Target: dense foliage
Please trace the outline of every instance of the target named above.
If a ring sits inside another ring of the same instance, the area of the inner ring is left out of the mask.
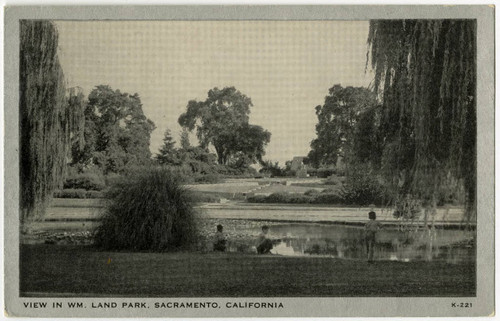
[[[202,148],[206,148],[210,145],[216,149],[218,163],[227,165],[246,166],[261,159],[265,152],[264,148],[270,140],[270,133],[259,126],[249,124],[250,108],[252,104],[251,99],[232,87],[227,87],[222,89],[214,88],[208,92],[208,97],[204,102],[189,101],[186,111],[179,118],[179,125],[192,132],[196,127],[196,133]]]
[[[182,178],[165,167],[131,171],[111,188],[107,195],[108,201],[105,208],[102,221],[95,234],[95,244],[104,249],[114,249],[161,251],[188,247],[196,241],[196,229],[191,196],[188,190],[181,185]]]
[[[317,137],[311,143],[311,150],[308,155],[308,162],[315,167],[336,164],[338,157],[342,157],[347,165],[354,161],[354,146],[360,150],[366,147],[363,141],[356,140],[357,125],[365,111],[372,109],[376,104],[375,94],[367,88],[359,87],[343,87],[338,84],[329,89],[329,95],[325,97],[325,103],[316,107],[316,114],[318,118],[318,122],[316,126],[316,131]],[[365,142],[369,144],[372,142]]]
[[[21,221],[42,216],[53,191],[62,183],[68,154],[72,143],[80,145],[83,127],[83,109],[78,105],[72,103],[72,95],[66,96],[63,73],[59,61],[57,53],[58,43],[58,32],[51,21],[20,20],[20,75],[19,79],[20,109],[20,178],[21,186],[20,197]]]
[[[104,189],[106,185],[104,177],[99,173],[94,172],[78,173],[73,173],[69,173],[63,185],[64,189],[77,189],[92,190],[99,191]]]
[[[356,206],[364,206],[373,204],[380,206],[385,205],[383,202],[383,197],[378,197],[380,196],[369,198],[365,196],[375,196],[372,190],[368,190],[365,195],[360,196],[359,194],[353,193],[354,189],[350,189],[349,192],[345,192],[341,193],[333,192],[327,189],[321,192],[314,190],[310,190],[303,194],[297,193],[291,193],[283,192],[273,193],[269,195],[255,195],[247,197],[247,201],[251,203],[267,203],[290,204],[322,204]],[[362,186],[366,186],[364,182]]]
[[[181,132],[181,148],[176,148],[174,139],[167,128],[163,141],[163,144],[155,157],[156,163],[162,166],[166,166],[181,174],[185,183],[191,183],[195,182],[204,183],[216,183],[221,181],[219,174],[219,168],[216,160],[218,156],[209,152],[206,148],[190,146],[187,136],[184,135],[185,131]]]
[[[290,175],[293,174],[286,168],[284,168],[280,167],[278,162],[273,163],[272,161],[268,160],[262,160],[260,163],[261,167],[262,166],[260,170],[259,169],[259,173],[266,174],[272,177],[278,177]]]
[[[375,73],[375,88],[380,93],[382,102],[382,114],[380,128],[383,132],[385,144],[383,149],[382,166],[386,178],[392,188],[396,199],[410,198],[422,201],[422,205],[427,208],[435,207],[442,190],[454,186],[465,193],[467,219],[475,218],[476,188],[476,22],[472,20],[375,20],[370,22],[369,43],[369,57]]]
[[[60,198],[81,199],[89,199],[104,198],[106,194],[101,191],[90,190],[82,189],[70,189],[55,190],[52,197],[56,198]]]
[[[386,194],[386,190],[377,173],[361,165],[357,165],[347,177],[341,189],[340,195],[345,204],[368,205],[372,204],[383,205],[390,201]]]
[[[131,167],[145,165],[150,162],[151,154],[149,148],[151,132],[155,129],[154,123],[144,115],[140,98],[138,94],[132,95],[115,90],[108,86],[99,85],[89,95],[85,110],[85,145],[83,150],[74,149],[73,156],[73,165],[78,167],[82,170],[96,166],[102,170],[104,174],[113,173],[120,173]]]

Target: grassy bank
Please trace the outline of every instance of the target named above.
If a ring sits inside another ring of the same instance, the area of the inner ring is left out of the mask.
[[[475,266],[471,264],[452,265],[441,262],[418,262],[406,263],[385,261],[372,264],[360,261],[342,260],[330,258],[318,258],[262,256],[232,253],[163,253],[96,252],[93,248],[80,246],[28,245],[22,245],[20,261],[21,292],[27,294],[31,292],[73,293],[78,294],[89,293],[99,295],[116,295],[172,297],[274,296],[475,296]]]

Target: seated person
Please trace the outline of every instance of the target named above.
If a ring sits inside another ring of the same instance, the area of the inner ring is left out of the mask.
[[[223,227],[220,223],[218,226],[217,224],[217,231],[214,236],[214,239],[213,250],[222,252],[226,251],[226,247],[227,239],[226,235],[223,232]]]
[[[262,227],[262,231],[259,235],[258,237],[257,246],[256,246],[258,254],[266,254],[270,253],[271,249],[273,248],[273,244],[274,244],[281,241],[279,240],[272,240],[268,237],[269,227],[265,225],[263,226]]]

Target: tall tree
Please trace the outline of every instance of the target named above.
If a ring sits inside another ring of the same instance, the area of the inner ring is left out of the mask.
[[[311,142],[311,150],[308,156],[308,161],[312,164],[317,167],[321,165],[334,165],[338,157],[342,156],[346,164],[353,161],[353,148],[356,126],[363,112],[373,107],[376,103],[375,94],[367,88],[359,87],[343,87],[338,84],[329,89],[329,95],[325,97],[325,102],[323,106],[316,106],[316,113],[318,120],[316,127],[317,138]]]
[[[189,139],[189,132],[185,129],[183,129],[180,134],[180,148],[184,150],[186,150],[190,148],[191,146]]]
[[[89,160],[91,159],[95,140],[95,134],[94,136],[95,129],[92,122],[87,122],[87,116],[85,112],[87,102],[82,89],[79,87],[68,88],[69,97],[68,102],[71,109],[77,109],[82,111],[83,117],[82,116],[83,129],[77,140],[73,137],[71,148],[71,166],[76,166],[78,170],[82,170],[89,165]],[[80,159],[81,163],[77,163]]]
[[[466,218],[470,220],[475,217],[476,191],[476,22],[472,20],[375,20],[370,22],[369,41],[369,55],[375,74],[375,87],[381,95],[383,103],[383,125],[385,129],[387,142],[384,152],[384,162],[388,179],[393,185],[398,195],[409,195],[422,200],[429,210],[435,208],[437,193],[450,182],[450,176],[462,183],[456,188],[463,188],[466,192]]]
[[[58,33],[52,22],[40,20],[20,20],[20,81],[20,175],[21,189],[20,193],[21,221],[43,216],[48,201],[54,189],[62,183],[66,165],[66,159],[69,154],[72,139],[80,142],[81,133],[83,129],[83,110],[77,105],[71,103],[65,96],[65,89],[63,73],[57,54],[58,42]]]
[[[99,85],[88,95],[88,101],[85,111],[86,143],[83,154],[73,154],[74,158],[73,163],[90,164],[90,166],[97,166],[102,169],[104,173],[113,172],[120,172],[131,166],[145,165],[151,161],[151,154],[149,147],[151,134],[155,127],[153,122],[144,115],[140,98],[138,94],[132,95],[115,90],[105,85]]]
[[[196,133],[202,148],[207,148],[210,144],[215,148],[218,158],[219,164],[228,164],[236,159],[240,161],[243,157],[247,159],[251,162],[254,162],[264,154],[264,149],[270,139],[270,133],[259,126],[252,125],[248,124],[250,109],[252,105],[251,99],[238,91],[233,87],[227,87],[221,90],[214,88],[208,92],[208,97],[204,102],[191,101],[188,103],[186,112],[179,117],[179,124],[184,128],[190,131],[196,129]]]

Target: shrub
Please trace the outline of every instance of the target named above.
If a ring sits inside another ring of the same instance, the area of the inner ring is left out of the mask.
[[[236,176],[242,178],[253,178],[258,174],[256,170],[254,168],[250,167],[242,167],[236,168],[228,165],[218,164],[215,167],[216,172],[223,176],[232,176],[232,177]]]
[[[239,169],[233,168],[227,165],[213,164],[209,164],[195,160],[189,160],[181,165],[175,166],[170,165],[166,167],[179,174],[182,178],[184,183],[188,184],[195,183],[207,183],[211,184],[216,183],[220,183],[224,177],[233,177],[235,176],[243,178],[253,178],[256,172],[254,168],[243,168]]]
[[[274,163],[268,160],[264,161],[261,161],[260,163],[262,167],[259,171],[259,173],[271,175],[269,176],[273,177],[280,177],[285,176],[286,169],[279,166],[278,162]]]
[[[302,194],[292,193],[286,193],[280,192],[282,193],[274,193],[268,196],[258,195],[248,197],[246,201],[253,203],[276,203],[295,204],[299,204],[310,203],[313,198]]]
[[[313,199],[314,198],[301,194],[290,194],[289,198],[287,203],[296,204],[303,204],[310,203]]]
[[[334,186],[340,183],[341,183],[341,181],[338,176],[334,175],[332,175],[328,177],[324,182],[325,185],[332,185]]]
[[[110,186],[116,184],[121,178],[122,180],[122,176],[118,174],[114,173],[108,173],[104,178],[106,186]]]
[[[95,244],[101,248],[111,250],[138,250],[161,251],[183,248],[188,248],[196,243],[196,230],[191,193],[179,183],[183,179],[167,168],[148,168],[128,174],[125,179],[112,186],[106,196],[108,200],[104,208],[103,217],[100,225],[95,232]]]
[[[310,177],[317,177],[317,169],[315,168],[307,168],[307,175],[308,173]]]
[[[317,177],[324,178],[326,178],[333,175],[337,173],[336,169],[332,168],[319,168],[316,173]]]
[[[263,195],[252,195],[254,196],[249,196],[247,199],[248,202],[253,203],[267,203],[267,196]]]
[[[310,189],[308,190],[303,194],[307,196],[312,196],[316,195],[320,193],[318,190],[314,189]]]
[[[75,189],[94,190],[99,191],[104,189],[106,185],[105,181],[103,176],[97,173],[88,172],[86,173],[82,173],[70,175],[65,181],[63,185],[64,189]]]
[[[277,192],[279,193],[273,193],[267,197],[267,203],[288,203],[288,202],[290,198],[290,194],[281,192]]]
[[[323,194],[334,194],[336,191],[336,189],[330,188],[326,188],[328,189],[324,189],[324,190],[320,192]]]
[[[318,204],[335,204],[339,205],[344,203],[344,201],[342,197],[335,193],[323,193],[319,195],[318,195],[314,198],[313,203]]]
[[[180,166],[165,166],[177,177],[179,177],[181,183],[187,184],[194,183],[196,175],[192,172],[191,168],[188,164],[184,164]]]
[[[247,198],[247,201],[251,203],[274,203],[297,204],[332,204],[339,205],[345,203],[344,199],[336,193],[321,193],[317,192],[312,195],[307,195],[292,193],[274,193],[268,196],[260,195],[251,196]]]
[[[81,199],[85,198],[85,194],[86,190],[84,189],[65,189],[61,190],[56,190],[53,195],[54,198],[77,198]]]
[[[395,202],[395,210],[393,213],[393,217],[398,219],[400,218],[408,220],[417,218],[419,216],[422,209],[422,206],[420,201],[408,198]]]
[[[364,171],[353,171],[353,173],[349,176],[341,190],[340,195],[342,197],[345,204],[362,205],[366,205],[371,204],[380,205],[384,204],[385,194],[383,186],[378,180],[378,178],[374,175]]]
[[[88,199],[99,198],[104,198],[105,196],[105,192],[101,191],[95,191],[89,190],[91,191],[86,191],[86,197],[84,197]]]
[[[85,199],[104,198],[104,193],[101,191],[95,191],[89,190],[89,191],[82,189],[64,189],[62,190],[56,190],[53,195],[54,198],[72,198]]]

